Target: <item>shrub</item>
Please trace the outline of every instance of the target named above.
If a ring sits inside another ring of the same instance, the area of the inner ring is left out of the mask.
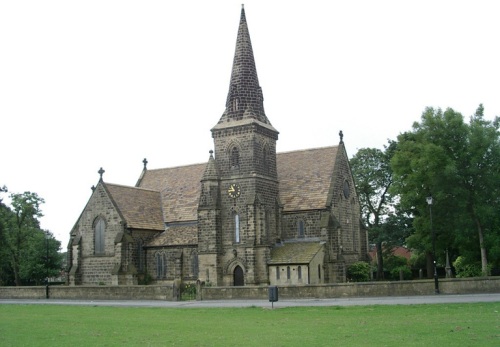
[[[138,284],[141,285],[148,285],[152,283],[153,282],[153,278],[152,277],[149,273],[146,273],[141,276],[139,276],[138,280]]]
[[[457,278],[472,277],[478,277],[482,275],[481,263],[475,262],[471,262],[466,258],[460,255],[453,263],[455,270]]]
[[[388,272],[391,280],[400,280],[400,271],[404,272],[403,273],[403,279],[407,280],[412,278],[411,268],[408,266],[408,262],[406,258],[399,256],[390,255],[384,259],[384,265]]]
[[[393,280],[400,280],[400,272],[402,272],[403,276],[403,280],[411,280],[412,278],[412,274],[411,269],[407,266],[400,266],[393,268],[390,272],[390,278]]]
[[[359,262],[354,263],[350,266],[349,267],[347,273],[348,280],[354,282],[365,282],[370,280],[370,274],[371,268],[369,263],[363,261],[359,261]]]

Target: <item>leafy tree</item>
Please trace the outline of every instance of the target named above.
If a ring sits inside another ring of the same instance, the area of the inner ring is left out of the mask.
[[[430,220],[430,214],[432,209],[433,227],[436,232],[436,248],[442,251],[437,253],[442,257],[446,248],[461,254],[477,249],[473,257],[480,257],[483,276],[488,273],[487,247],[498,253],[492,242],[499,241],[498,211],[500,210],[500,161],[499,118],[492,122],[484,120],[481,104],[467,125],[461,114],[449,108],[444,112],[440,109],[427,108],[422,115],[420,123],[414,123],[412,131],[401,134],[398,138],[398,147],[391,162],[395,177],[393,191],[400,194],[402,206],[410,211],[415,217],[414,226],[416,231],[408,240],[408,244],[428,254],[430,259],[432,247]],[[432,195],[434,200],[431,208],[427,205],[426,196]],[[476,246],[472,247],[470,240],[474,240]]]
[[[10,268],[10,264],[7,249],[5,246],[6,242],[7,222],[10,218],[11,210],[3,203],[3,199],[0,198],[0,285],[3,285],[7,283],[11,283],[13,280],[10,275],[12,272]],[[4,186],[0,188],[0,193],[7,192],[7,188]]]
[[[398,212],[397,200],[395,195],[391,194],[390,190],[393,180],[390,162],[397,146],[396,142],[390,140],[388,145],[384,147],[384,151],[374,148],[364,148],[359,150],[350,161],[350,163],[356,185],[356,190],[359,196],[361,207],[362,218],[364,222],[368,227],[369,237],[370,241],[376,245],[377,255],[377,279],[384,279],[383,248],[390,251],[394,245],[402,245],[411,225],[408,215],[404,213]]]
[[[2,283],[8,283],[13,282],[17,287],[25,283],[42,283],[47,274],[47,264],[49,269],[49,276],[57,275],[60,268],[61,258],[58,252],[61,243],[54,239],[52,235],[40,228],[39,218],[43,215],[39,206],[45,201],[35,193],[27,192],[21,194],[11,194],[11,209],[0,201],[0,230],[1,234],[0,255],[2,259]],[[49,254],[47,259],[47,249]]]

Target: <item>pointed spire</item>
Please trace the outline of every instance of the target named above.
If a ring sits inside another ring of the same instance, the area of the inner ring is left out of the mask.
[[[213,156],[213,150],[209,150],[210,155],[209,160],[206,167],[203,175],[202,180],[205,180],[218,179],[218,172],[215,160]]]
[[[242,6],[239,27],[229,89],[226,104],[226,108],[219,122],[222,123],[247,119],[253,119],[265,124],[271,124],[266,116],[263,105],[263,94],[258,79],[254,57],[243,4]]]

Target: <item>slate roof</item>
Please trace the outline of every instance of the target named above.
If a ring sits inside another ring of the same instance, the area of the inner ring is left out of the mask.
[[[137,229],[158,230],[164,230],[164,225],[161,207],[160,193],[157,191],[145,189],[105,183],[104,186],[109,193],[112,200],[113,200],[126,222],[128,227]]]
[[[325,208],[334,170],[338,146],[320,148],[281,153],[277,154],[277,167],[281,202],[284,206],[284,211],[319,209]]]
[[[272,249],[271,254],[271,260],[267,263],[271,265],[286,264],[309,264],[316,254],[320,251],[324,244],[317,242],[295,242],[293,243],[286,243],[281,246],[276,247]]]
[[[197,224],[191,224],[189,225],[181,225],[167,228],[164,232],[152,240],[148,245],[148,247],[157,247],[166,245],[170,246],[189,245],[198,245],[197,232]]]
[[[284,211],[319,209],[325,208],[334,168],[338,146],[327,147],[289,152],[277,153],[277,168],[280,187],[280,199],[284,206]],[[163,214],[165,222],[197,221],[197,211],[201,186],[200,182],[207,164],[195,164],[193,165],[151,170],[145,171],[140,183],[140,187],[160,191],[163,204]]]
[[[183,166],[145,171],[139,187],[160,191],[163,205],[163,216],[166,223],[185,221],[193,221],[197,220],[197,211],[201,187],[201,180],[206,164],[195,164],[193,165]]]

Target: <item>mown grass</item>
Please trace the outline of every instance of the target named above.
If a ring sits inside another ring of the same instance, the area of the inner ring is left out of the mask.
[[[0,305],[0,346],[228,346],[364,346],[500,346],[500,303],[475,303],[470,304],[443,304],[402,306],[296,307],[268,309],[255,307],[245,308],[143,308],[41,305]]]

